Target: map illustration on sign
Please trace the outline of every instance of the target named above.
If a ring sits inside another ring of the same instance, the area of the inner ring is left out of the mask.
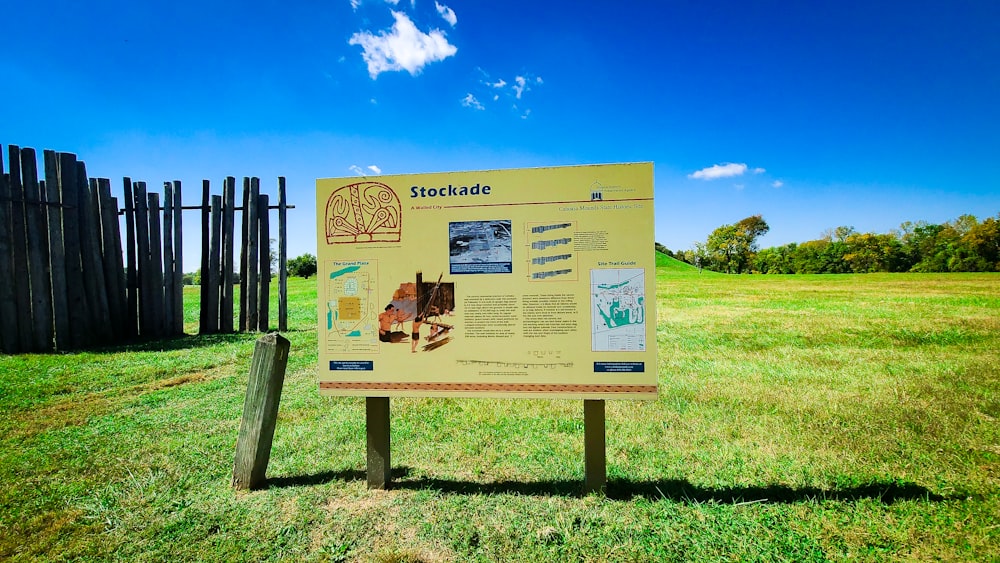
[[[644,269],[591,269],[592,340],[592,350],[596,352],[619,351],[645,351],[646,318],[645,303]]]
[[[377,268],[374,261],[332,261],[330,265],[330,273],[324,283],[326,291],[326,349],[328,353],[373,353],[378,351],[378,327],[377,323],[378,305],[373,299],[377,292]]]

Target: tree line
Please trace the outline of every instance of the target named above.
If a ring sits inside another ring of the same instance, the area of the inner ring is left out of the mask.
[[[933,224],[925,221],[905,222],[889,233],[860,233],[850,226],[842,226],[827,230],[818,240],[759,249],[756,241],[770,229],[761,215],[754,215],[731,225],[723,225],[713,231],[704,242],[696,242],[693,249],[673,252],[656,242],[657,250],[698,267],[725,273],[802,274],[896,272],[1000,272],[1000,214],[981,221],[974,216],[966,214],[944,224]]]

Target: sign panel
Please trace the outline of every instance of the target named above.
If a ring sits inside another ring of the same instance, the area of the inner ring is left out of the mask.
[[[652,163],[623,164],[324,179],[317,180],[319,390],[323,395],[532,397],[656,399],[657,390]]]

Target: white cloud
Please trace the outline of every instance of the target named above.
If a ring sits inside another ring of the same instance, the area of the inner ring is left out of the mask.
[[[510,103],[510,107],[514,115],[518,115],[522,119],[527,119],[530,114],[530,110],[525,111],[524,108],[518,108],[518,104],[523,104],[523,100],[528,92],[542,84],[543,80],[530,73],[514,76],[512,83],[502,78],[494,79],[489,73],[480,67],[475,68],[482,76],[479,82],[481,86],[472,91],[479,95],[481,100],[489,102],[500,102],[504,104]]]
[[[364,172],[359,166],[355,165],[351,165],[349,168],[350,171],[357,175],[361,176],[365,175]]]
[[[376,174],[381,174],[381,169],[376,165],[371,165],[367,167],[367,168]]]
[[[465,107],[470,107],[478,110],[482,110],[486,109],[472,93],[468,93],[461,101],[461,104]]]
[[[517,99],[521,99],[523,91],[526,89],[526,79],[522,76],[515,76],[515,84],[513,87],[515,92],[515,96]]]
[[[763,168],[759,167],[755,168],[751,171],[755,174],[761,174],[767,171]]]
[[[356,11],[360,5],[361,4],[361,0],[350,0],[350,4],[351,4],[353,10]]]
[[[743,184],[734,184],[734,188],[737,190],[743,190],[745,187],[745,185]]]
[[[435,6],[438,12],[445,21],[447,21],[453,28],[457,23],[457,17],[454,11],[450,7],[441,4],[435,1]]]
[[[363,49],[363,58],[367,64],[370,77],[375,80],[381,72],[404,70],[415,76],[429,63],[441,61],[457,53],[457,48],[450,44],[442,31],[434,29],[427,33],[420,31],[405,13],[392,11],[395,21],[390,32],[380,31],[377,36],[368,31],[356,33],[349,40],[349,45],[360,45]]]
[[[400,0],[385,0],[386,3],[391,4],[395,6],[398,5],[399,1]]]
[[[782,181],[778,180],[777,180],[772,183],[772,187],[777,188],[781,188],[784,184]]]
[[[746,164],[740,163],[726,163],[722,164],[717,164],[697,171],[688,175],[688,178],[709,180],[721,178],[739,176],[745,173],[748,168]]]

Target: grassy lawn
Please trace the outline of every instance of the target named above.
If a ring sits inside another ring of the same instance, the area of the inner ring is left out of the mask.
[[[254,335],[197,336],[79,353],[0,357],[0,560],[28,561],[61,559],[407,561],[473,560],[598,561],[671,560],[1000,560],[1000,276],[985,274],[790,276],[731,276],[702,272],[663,259],[657,271],[659,401],[607,403],[609,494],[583,496],[583,411],[581,401],[398,399],[392,401],[394,489],[370,492],[365,485],[364,399],[319,397],[316,388],[315,279],[291,281],[290,355],[266,490],[243,493],[229,487]],[[186,293],[188,333],[196,332],[198,288]]]

